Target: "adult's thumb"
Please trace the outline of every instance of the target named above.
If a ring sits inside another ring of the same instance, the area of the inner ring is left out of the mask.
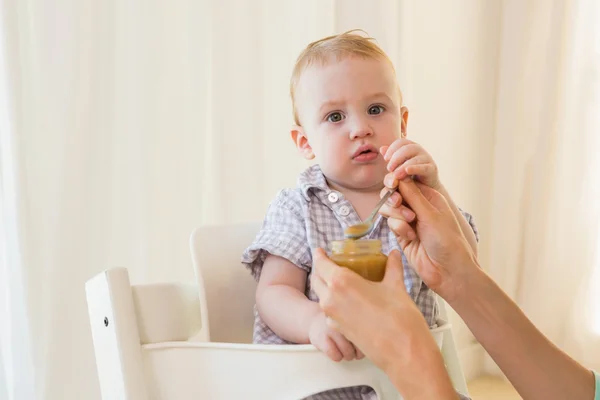
[[[445,211],[451,209],[447,201],[443,195],[437,191],[426,185],[421,183],[415,183],[424,198],[436,209],[439,211]]]
[[[403,199],[416,214],[418,219],[426,219],[434,210],[433,206],[423,194],[419,186],[412,179],[408,178],[400,181],[398,185],[398,189]]]
[[[384,283],[395,286],[401,286],[405,290],[406,288],[404,282],[404,268],[401,253],[397,250],[393,250],[388,256],[385,274],[383,280]]]

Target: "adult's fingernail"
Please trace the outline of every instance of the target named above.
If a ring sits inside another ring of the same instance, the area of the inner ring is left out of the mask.
[[[400,203],[401,202],[401,198],[399,193],[398,192],[394,192],[390,197],[387,202],[389,205],[394,206]]]

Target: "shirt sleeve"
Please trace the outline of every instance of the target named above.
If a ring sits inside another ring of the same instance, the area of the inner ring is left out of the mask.
[[[302,215],[301,194],[288,188],[279,192],[268,208],[261,228],[254,240],[242,254],[242,263],[248,268],[255,279],[259,279],[264,261],[269,254],[284,258],[309,273],[312,265],[312,254],[307,240],[305,220]]]
[[[472,215],[459,208],[460,211],[467,221],[471,227],[474,233],[477,243],[480,239],[478,229],[475,223],[474,219]]]

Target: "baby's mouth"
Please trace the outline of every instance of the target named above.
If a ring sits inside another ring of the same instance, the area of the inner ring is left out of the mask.
[[[352,157],[353,158],[355,158],[360,156],[371,155],[371,157],[374,153],[376,155],[378,154],[374,146],[365,144],[365,145],[360,146],[354,153]]]
[[[374,160],[380,155],[373,146],[366,145],[360,147],[354,154],[352,158],[354,161],[363,162],[369,162]]]

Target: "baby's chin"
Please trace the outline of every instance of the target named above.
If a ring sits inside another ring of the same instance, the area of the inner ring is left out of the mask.
[[[380,176],[367,178],[365,177],[355,177],[352,179],[344,179],[326,178],[329,182],[340,189],[344,189],[349,190],[360,192],[369,192],[376,191],[378,192],[384,187],[383,182],[383,175]]]
[[[352,182],[353,186],[354,186],[354,190],[368,192],[375,191],[379,192],[384,186],[383,181],[383,177],[380,179],[372,180],[359,180],[355,182]]]
[[[322,166],[323,172],[327,179],[334,186],[338,186],[342,189],[347,189],[357,191],[369,191],[380,190],[384,187],[383,180],[387,172],[385,164],[381,163],[380,165],[374,164],[358,166],[354,165],[332,170]]]
[[[351,173],[351,179],[348,180],[352,181],[358,187],[366,189],[376,187],[383,188],[383,182],[384,178],[387,173],[385,166],[374,166],[370,168],[365,168],[357,169]]]

